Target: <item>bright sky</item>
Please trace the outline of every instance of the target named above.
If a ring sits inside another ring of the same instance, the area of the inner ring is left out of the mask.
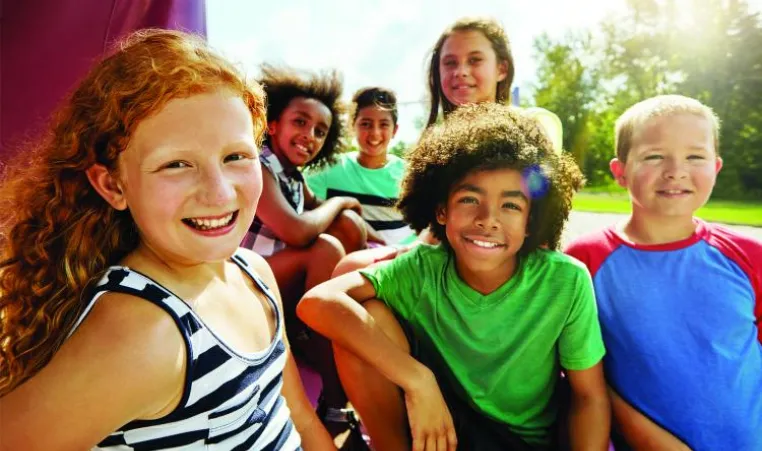
[[[497,18],[506,28],[512,45],[516,67],[515,85],[525,89],[532,83],[536,68],[532,53],[532,40],[543,32],[558,36],[568,29],[586,28],[596,24],[608,13],[622,10],[626,0],[324,0],[212,0],[206,2],[208,37],[211,44],[234,61],[239,61],[248,73],[258,74],[257,67],[261,62],[282,63],[302,69],[338,68],[344,74],[344,99],[349,100],[353,92],[361,87],[376,85],[394,89],[400,102],[412,102],[400,107],[400,129],[396,138],[410,143],[416,140],[419,132],[413,123],[429,111],[421,101],[426,94],[425,65],[427,53],[445,27],[464,15],[487,15]],[[750,0],[759,9],[762,0]]]

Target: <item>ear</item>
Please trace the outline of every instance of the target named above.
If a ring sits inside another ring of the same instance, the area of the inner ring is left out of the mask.
[[[392,135],[392,138],[394,138],[399,128],[399,125],[397,124],[395,124]]]
[[[627,182],[625,176],[625,163],[621,162],[618,158],[614,158],[609,162],[610,170],[614,178],[620,186],[627,188]]]
[[[439,205],[436,209],[436,219],[437,223],[444,226],[446,223],[446,209],[443,205]]]
[[[94,164],[86,170],[87,177],[90,183],[100,196],[116,210],[126,210],[128,205],[124,196],[121,184],[111,173],[106,167],[100,164]]]
[[[715,167],[715,174],[718,174],[722,168],[723,166],[723,162],[722,158],[718,156],[717,158],[716,156]]]
[[[501,61],[503,62],[498,63],[498,75],[497,79],[499,83],[506,79],[508,71],[507,62],[505,61]]]
[[[267,133],[269,136],[273,136],[276,134],[277,130],[277,120],[272,120],[267,123]]]

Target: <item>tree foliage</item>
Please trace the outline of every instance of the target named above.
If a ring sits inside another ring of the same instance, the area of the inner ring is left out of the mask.
[[[720,151],[725,163],[714,192],[718,197],[762,199],[762,24],[759,13],[751,12],[745,0],[628,0],[626,13],[607,18],[593,30],[586,32],[569,32],[556,40],[544,35],[535,39],[534,48],[538,66],[537,82],[533,90],[535,104],[553,110],[564,122],[564,148],[574,154],[592,185],[611,182],[607,164],[613,156],[614,122],[625,109],[638,101],[658,94],[677,93],[697,98],[714,109],[722,121]]]

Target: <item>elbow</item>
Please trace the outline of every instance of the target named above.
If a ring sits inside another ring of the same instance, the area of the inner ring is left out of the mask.
[[[292,226],[286,226],[283,234],[279,238],[288,245],[293,247],[302,248],[309,246],[315,239],[318,234],[312,230],[313,228],[306,224],[297,224]]]
[[[307,292],[297,304],[296,309],[297,317],[309,327],[313,328],[313,325],[316,321],[316,317],[320,309],[321,299],[315,295],[313,288]]]

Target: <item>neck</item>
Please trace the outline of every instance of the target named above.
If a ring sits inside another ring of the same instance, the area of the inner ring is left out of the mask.
[[[455,259],[456,267],[458,274],[467,285],[476,291],[483,295],[488,295],[496,290],[512,278],[516,271],[518,259],[518,257],[514,257],[509,261],[491,270],[485,271],[474,271],[460,264],[456,257]]]
[[[201,261],[189,261],[178,257],[157,252],[149,245],[145,243],[141,243],[136,250],[129,254],[121,263],[127,266],[145,273],[159,282],[171,285],[181,284],[185,286],[192,285],[200,285],[204,286],[214,279],[226,281],[226,261],[205,262]]]
[[[696,226],[692,217],[677,217],[649,216],[642,214],[637,214],[633,213],[622,228],[622,232],[626,235],[629,240],[637,244],[653,245],[664,244],[683,240],[688,238],[695,232]]]
[[[379,155],[373,156],[369,156],[362,152],[358,152],[357,161],[360,165],[366,168],[371,169],[377,169],[381,168],[385,166],[387,162],[387,154],[385,153]]]
[[[283,168],[287,170],[295,170],[296,166],[276,147],[269,143],[268,146],[271,151],[278,159]]]

